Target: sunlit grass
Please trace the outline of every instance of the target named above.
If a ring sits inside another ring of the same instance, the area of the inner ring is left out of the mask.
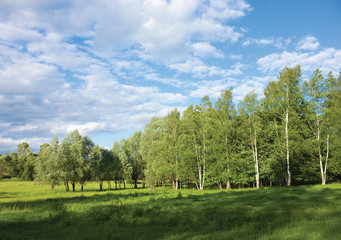
[[[157,188],[155,192],[151,192],[147,189],[108,190],[100,191],[97,183],[87,183],[84,192],[79,191],[79,185],[76,192],[65,192],[64,186],[59,186],[52,192],[49,186],[28,182],[4,180],[0,182],[0,239],[338,239],[341,234],[340,224],[341,220],[341,184],[336,184],[293,187],[289,188],[266,188],[258,190],[252,189],[232,190],[228,191],[210,190],[201,191],[186,189],[176,192],[169,188]]]

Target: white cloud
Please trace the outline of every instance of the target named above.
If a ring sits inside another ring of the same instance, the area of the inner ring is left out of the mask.
[[[229,54],[228,57],[229,59],[236,60],[241,60],[242,59],[242,55],[241,54],[235,55],[237,54]]]
[[[229,1],[223,0],[211,0],[210,3],[209,7],[207,7],[207,12],[206,10],[205,16],[209,17],[210,18],[222,20],[226,20],[238,18],[244,16],[248,12],[252,10],[252,9],[249,4],[248,4],[243,1],[227,0]]]
[[[210,81],[201,81],[197,83],[196,88],[189,93],[191,97],[201,98],[207,95],[212,99],[216,99],[220,97],[221,91],[228,89],[232,87],[233,91],[233,102],[237,103],[242,100],[243,100],[246,95],[253,90],[257,93],[260,98],[263,97],[263,91],[266,86],[271,80],[275,80],[277,76],[273,76],[259,77],[254,76],[252,77],[248,76],[242,79],[228,78],[220,80]]]
[[[217,80],[213,81],[202,81],[198,83],[197,89],[194,90],[190,92],[190,96],[193,97],[197,98],[201,98],[207,95],[211,98],[216,99],[220,96],[222,90],[226,89],[232,86],[233,84],[233,82],[226,80]]]
[[[318,49],[320,45],[316,37],[309,35],[308,35],[298,42],[297,47],[298,50],[311,50],[313,51]]]
[[[5,41],[15,41],[26,40],[24,41],[33,40],[37,40],[41,38],[42,36],[43,35],[34,30],[28,29],[23,28],[14,26],[9,24],[1,23],[0,21],[0,39],[4,40]]]
[[[253,44],[260,45],[273,45],[274,43],[274,39],[270,38],[266,39],[258,39],[250,38],[248,39],[242,43],[242,46],[248,46]]]
[[[37,35],[32,29],[40,29],[48,33],[55,32],[62,33],[64,38],[75,36],[94,38],[94,46],[101,51],[125,49],[138,44],[155,59],[166,61],[174,60],[187,54],[187,43],[214,41],[228,41],[235,42],[242,36],[243,31],[238,31],[232,26],[226,24],[226,21],[242,17],[252,9],[244,0],[237,1],[235,0],[225,1],[213,0],[205,2],[197,0],[190,0],[186,1],[178,0],[167,1],[163,0],[154,1],[150,0],[142,1],[125,0],[109,1],[92,1],[88,0],[80,1],[64,1],[49,3],[42,1],[32,1],[28,4],[17,1],[13,1],[0,4],[3,10],[2,22],[16,23],[12,26],[6,25],[6,27],[12,28],[11,33],[5,36],[29,34]],[[21,29],[25,29],[26,33],[20,33]]]
[[[242,74],[243,64],[239,63],[232,66],[222,67],[206,64],[203,59],[210,58],[224,58],[224,54],[216,46],[222,43],[227,44],[238,41],[245,32],[242,28],[235,27],[230,21],[243,16],[252,9],[244,0],[211,1],[187,0],[151,0],[137,1],[133,0],[73,1],[63,0],[49,1],[39,0],[25,1],[0,1],[0,103],[1,107],[0,122],[0,145],[9,150],[22,141],[27,141],[37,149],[41,143],[47,142],[55,135],[64,136],[76,128],[83,134],[107,132],[115,133],[124,130],[129,130],[141,127],[153,116],[163,116],[175,107],[183,109],[190,97],[183,93],[186,89],[196,87],[196,83],[173,76],[174,70],[179,74],[187,73],[199,78],[214,77],[224,78],[228,76]],[[234,56],[234,60],[240,60],[240,56]],[[169,87],[181,89],[177,92]],[[162,71],[171,73],[163,75]]]
[[[244,65],[240,63],[234,64],[231,68],[226,70],[216,66],[211,66],[207,65],[197,58],[192,58],[183,63],[173,64],[169,67],[179,72],[185,73],[189,73],[193,75],[193,77],[198,78],[210,77],[213,76],[226,77],[234,75],[238,75],[242,74],[242,73],[241,69],[245,66]]]
[[[191,48],[193,49],[193,55],[199,57],[205,58],[208,57],[223,58],[224,56],[224,55],[221,51],[217,49],[213,46],[207,42],[199,42],[191,44]]]
[[[35,149],[39,149],[39,146],[43,143],[47,142],[51,139],[47,138],[34,137],[28,138],[13,139],[11,138],[4,138],[0,136],[0,152],[7,153],[11,152],[11,151],[15,152],[17,148],[17,145],[23,142],[27,142],[29,145],[31,147]]]
[[[291,37],[289,37],[286,39],[285,39],[282,37],[275,38],[273,37],[269,37],[267,38],[259,38],[261,39],[255,38],[247,38],[242,44],[244,47],[252,45],[269,46],[273,46],[280,49],[284,47],[289,45],[291,42]]]
[[[271,71],[280,71],[284,67],[288,65],[294,66],[300,64],[303,70],[308,71],[314,71],[318,68],[325,72],[332,71],[337,74],[341,67],[341,51],[333,48],[326,48],[318,52],[307,52],[303,53],[299,52],[289,52],[285,51],[281,53],[274,53],[266,56],[257,60],[258,69],[264,72]]]

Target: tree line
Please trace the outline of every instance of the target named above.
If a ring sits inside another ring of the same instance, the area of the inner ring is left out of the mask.
[[[149,186],[153,190],[156,186],[170,183],[176,191],[185,185],[190,188],[195,187],[200,190],[207,188],[225,188],[249,186],[259,187],[264,186],[301,184],[331,181],[341,180],[341,74],[337,79],[330,73],[325,77],[320,70],[316,70],[310,79],[302,82],[301,66],[286,67],[280,72],[277,80],[270,82],[264,91],[264,98],[260,99],[254,90],[235,106],[233,102],[232,89],[223,90],[215,103],[211,102],[208,96],[203,97],[199,105],[191,105],[181,114],[176,108],[163,118],[152,118],[143,131],[137,131],[130,137],[114,143],[111,151],[94,144],[89,137],[82,137],[76,129],[60,142],[56,136],[50,143],[41,144],[39,154],[34,154],[27,143],[18,144],[18,153],[10,153],[0,157],[0,177],[12,176],[27,180],[34,180],[50,184],[52,189],[59,184],[63,184],[68,192],[70,183],[74,192],[76,183],[80,183],[82,191],[86,181],[97,181],[101,190],[105,181],[111,189],[111,183],[115,182],[115,188],[132,184],[136,189],[138,181]]]

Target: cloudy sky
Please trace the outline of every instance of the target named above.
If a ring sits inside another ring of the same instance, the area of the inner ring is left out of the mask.
[[[234,101],[238,103],[250,90],[255,89],[260,95],[269,81],[275,80],[280,70],[286,65],[301,64],[305,78],[309,78],[317,67],[325,73],[332,71],[337,77],[341,68],[341,1],[289,0],[258,0],[254,1],[234,0],[37,0],[0,0],[0,153],[16,151],[18,142],[26,141],[36,150],[55,136],[62,138],[73,130],[78,129],[82,135],[89,135],[97,145],[111,147],[114,141],[130,136],[136,129],[142,129],[152,116],[163,116],[176,106],[180,111],[192,104],[197,104],[204,95],[209,95],[214,102],[222,89],[233,87]]]

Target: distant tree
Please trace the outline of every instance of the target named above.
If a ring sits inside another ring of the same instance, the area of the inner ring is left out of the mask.
[[[70,133],[70,135],[66,136],[63,140],[60,145],[59,152],[59,156],[62,161],[62,171],[61,175],[67,190],[68,190],[68,182],[70,182],[72,186],[73,191],[75,191],[75,187],[76,183],[80,181],[83,176],[85,171],[84,167],[84,163],[85,143],[84,139],[77,130]]]
[[[8,159],[11,159],[9,155],[8,154],[3,156],[0,155],[0,180],[7,177],[10,177],[10,166],[9,164],[10,160]]]
[[[142,162],[141,149],[141,144],[142,130],[137,130],[139,131],[135,131],[131,137],[127,139],[127,143],[129,146],[129,156],[132,167],[133,167],[132,178],[134,182],[134,188],[137,188],[137,183],[138,179],[144,179],[144,171],[145,165],[143,161]]]
[[[7,178],[16,177],[17,175],[17,157],[16,153],[12,153],[10,154],[0,155],[0,179],[3,178]]]
[[[131,157],[131,147],[129,143],[126,139],[122,139],[120,142],[120,150],[118,154],[118,157],[120,161],[121,165],[121,175],[123,182],[124,186],[124,190],[126,187],[126,181],[131,182],[132,178],[133,169]]]
[[[60,173],[61,167],[61,163],[59,160],[58,150],[59,146],[58,141],[58,137],[54,137],[50,144],[46,143],[40,146],[40,150],[37,158],[35,167],[36,171],[35,177],[35,181],[43,183],[50,184],[51,186],[51,190],[53,191],[55,186],[60,184],[60,180],[61,178]]]
[[[90,157],[92,148],[95,146],[93,142],[90,137],[87,136],[82,139],[84,139],[84,143],[83,162],[83,174],[79,181],[79,182],[81,185],[81,191],[83,191],[84,186],[86,182],[91,180],[91,176],[90,161]]]
[[[114,163],[114,157],[113,153],[106,149],[102,148],[101,148],[97,145],[92,148],[92,150],[90,154],[90,167],[92,174],[92,180],[100,182],[99,183],[100,189],[102,192],[103,188],[103,182],[106,181],[110,182],[114,177],[115,166]],[[109,187],[110,189],[110,185],[109,183]]]
[[[18,172],[18,177],[23,180],[32,181],[34,178],[34,161],[37,156],[36,154],[32,153],[32,149],[27,142],[22,142],[22,143],[18,145],[18,168],[19,174]]]

